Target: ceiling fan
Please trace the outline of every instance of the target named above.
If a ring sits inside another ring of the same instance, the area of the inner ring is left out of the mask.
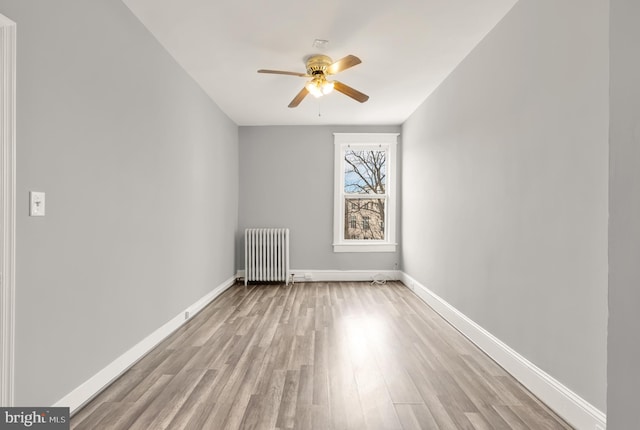
[[[297,107],[309,92],[316,97],[319,97],[329,93],[334,89],[361,103],[367,102],[369,96],[353,88],[338,81],[331,81],[327,79],[327,76],[336,74],[361,63],[360,59],[353,55],[349,55],[337,61],[333,62],[331,58],[325,55],[313,55],[308,58],[306,62],[306,67],[307,73],[303,73],[273,70],[260,69],[257,73],[279,74],[296,76],[300,77],[311,78],[297,95],[293,99],[287,107],[292,108]]]

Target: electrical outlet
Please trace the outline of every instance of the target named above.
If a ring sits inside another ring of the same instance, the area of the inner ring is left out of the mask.
[[[312,280],[312,274],[310,273],[306,273],[304,274],[304,278],[307,282],[308,281]]]
[[[190,315],[189,311],[185,311],[184,315],[184,319],[186,320],[189,319]]]

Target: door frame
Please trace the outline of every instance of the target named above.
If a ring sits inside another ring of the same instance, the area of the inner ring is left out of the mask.
[[[0,13],[0,176],[0,292],[1,304],[0,339],[1,345],[0,360],[0,406],[14,406],[15,299],[15,244],[16,222],[15,210],[16,162],[16,24]]]

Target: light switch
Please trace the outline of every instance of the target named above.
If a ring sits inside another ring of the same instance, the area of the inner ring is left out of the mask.
[[[30,191],[30,216],[45,216],[45,192],[40,192]]]

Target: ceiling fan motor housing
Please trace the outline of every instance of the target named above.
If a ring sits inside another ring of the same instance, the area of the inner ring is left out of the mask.
[[[325,55],[316,55],[309,57],[306,63],[307,74],[313,76],[321,74],[324,75],[328,66],[330,66],[333,62],[331,58]]]

